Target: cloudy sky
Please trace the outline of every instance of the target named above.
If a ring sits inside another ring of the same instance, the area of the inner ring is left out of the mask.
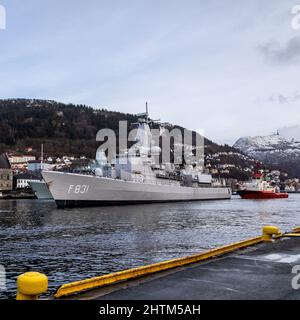
[[[297,4],[297,0],[253,0],[249,1],[229,0],[210,1],[198,0],[62,0],[0,0],[0,4],[6,8],[6,30],[0,30],[0,98],[14,98],[18,97],[52,99],[64,102],[83,103],[88,105],[133,113],[143,111],[145,102],[149,102],[151,116],[193,129],[202,129],[209,138],[221,143],[232,143],[241,136],[273,133],[278,128],[300,124],[300,29],[292,29],[292,8]]]

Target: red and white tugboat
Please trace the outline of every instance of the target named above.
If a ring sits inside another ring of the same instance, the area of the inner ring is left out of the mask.
[[[288,198],[288,193],[281,193],[279,187],[275,185],[276,186],[272,186],[269,181],[265,181],[263,174],[259,172],[258,172],[254,174],[254,175],[251,182],[250,182],[243,184],[237,192],[243,199],[269,199],[284,198]]]

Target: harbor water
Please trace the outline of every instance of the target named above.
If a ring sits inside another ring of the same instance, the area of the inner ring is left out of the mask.
[[[6,269],[6,289],[0,287],[0,299],[15,297],[17,275],[30,270],[42,272],[49,276],[50,295],[61,284],[152,263],[197,253],[212,248],[259,235],[264,225],[276,225],[284,232],[300,225],[300,194],[291,194],[289,199],[263,200],[243,200],[236,196],[229,200],[189,202],[125,206],[65,209],[57,209],[54,201],[28,200],[0,200],[0,264]]]

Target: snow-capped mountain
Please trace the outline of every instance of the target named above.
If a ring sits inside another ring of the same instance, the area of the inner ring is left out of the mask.
[[[252,157],[274,166],[281,168],[291,174],[296,176],[300,176],[300,139],[293,138],[292,130],[285,130],[283,134],[279,133],[265,136],[248,137],[244,137],[237,140],[233,147]]]
[[[278,130],[278,131],[280,134],[280,135],[289,140],[291,140],[293,139],[297,141],[300,141],[300,125],[295,126],[285,127],[284,127]]]

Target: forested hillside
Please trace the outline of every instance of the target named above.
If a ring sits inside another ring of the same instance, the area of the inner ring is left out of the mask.
[[[137,122],[137,117],[131,114],[127,114],[103,109],[98,109],[83,105],[65,104],[47,100],[11,99],[7,100],[0,100],[0,152],[10,152],[23,154],[29,152],[39,157],[41,144],[44,143],[45,156],[57,157],[64,156],[85,156],[94,159],[96,150],[100,143],[96,141],[96,134],[100,129],[109,128],[114,130],[118,135],[118,126],[120,120],[126,120],[131,124]],[[221,146],[205,138],[205,153],[210,160],[208,160],[212,168],[218,168],[223,164],[233,164],[231,168],[223,170],[218,170],[217,175],[223,175],[227,177],[246,179],[250,176],[251,172],[243,169],[253,167],[253,160],[245,157],[235,149],[227,145]]]
[[[137,122],[137,117],[133,115],[101,109],[96,109],[83,105],[64,104],[53,101],[44,100],[12,99],[10,100],[0,100],[0,146],[2,152],[9,150],[24,152],[28,147],[32,147],[35,152],[40,150],[40,144],[44,142],[46,153],[52,154],[57,156],[66,154],[73,155],[80,155],[84,154],[93,158],[98,144],[95,139],[97,131],[103,128],[111,128],[118,134],[118,125],[120,120],[126,120],[130,123]],[[224,148],[206,139],[206,144],[208,148],[207,152],[216,152],[224,150]],[[226,146],[226,150],[232,150],[234,149]]]

